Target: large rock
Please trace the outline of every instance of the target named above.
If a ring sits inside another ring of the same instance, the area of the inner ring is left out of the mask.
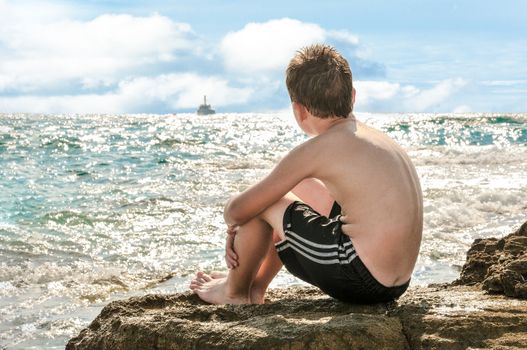
[[[509,298],[499,295],[488,295],[476,287],[439,285],[434,287],[413,287],[396,303],[366,306],[341,303],[322,294],[313,288],[290,288],[270,291],[268,303],[263,305],[207,305],[191,294],[167,295],[152,295],[109,303],[91,325],[68,343],[66,349],[110,349],[119,350],[150,349],[377,349],[527,349],[527,301]]]
[[[323,295],[314,288],[293,288],[289,289],[270,291],[268,303],[263,305],[208,305],[189,293],[172,296],[151,295],[112,303],[105,307],[95,321],[76,338],[69,342],[67,349],[250,349],[298,349],[347,348],[349,344],[356,344],[358,348],[368,349],[383,348],[406,349],[407,345],[400,321],[396,317],[388,316],[386,305],[367,306],[344,304]]]
[[[463,268],[459,279],[453,283],[456,284],[481,285],[484,290],[493,293],[500,293],[508,296],[520,298],[527,298],[527,221],[515,232],[499,240],[494,238],[484,239],[476,239],[467,254],[467,260]]]
[[[265,305],[208,305],[189,293],[170,295],[148,295],[110,303],[90,325],[68,343],[66,349],[106,349],[119,350],[152,349],[394,349],[527,349],[527,300],[486,293],[479,287],[523,298],[525,289],[525,246],[527,235],[527,222],[515,233],[503,239],[477,240],[469,251],[467,262],[456,285],[436,285],[410,288],[397,302],[367,306],[346,304],[326,296],[314,288],[291,288],[270,290]]]

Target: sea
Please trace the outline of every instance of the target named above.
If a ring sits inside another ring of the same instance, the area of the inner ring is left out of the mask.
[[[225,270],[224,256],[225,226],[222,220],[223,205],[231,195],[243,190],[266,174],[287,151],[307,138],[296,125],[290,111],[277,113],[218,114],[206,116],[191,114],[164,115],[0,114],[0,349],[63,349],[68,340],[89,324],[109,301],[152,293],[172,293],[186,291],[195,270]],[[475,238],[501,237],[518,228],[527,218],[527,114],[379,114],[357,113],[357,118],[385,132],[405,148],[416,166],[424,193],[424,235],[420,255],[412,280],[412,285],[446,282],[457,279],[467,250]],[[272,288],[304,284],[283,270],[273,282]]]

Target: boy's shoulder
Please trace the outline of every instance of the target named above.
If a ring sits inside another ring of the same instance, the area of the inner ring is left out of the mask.
[[[344,123],[341,125],[336,125],[324,132],[308,139],[294,148],[290,152],[290,156],[300,156],[305,159],[309,158],[312,163],[323,163],[334,157],[334,153],[339,153],[345,150],[350,150],[348,146],[354,139],[357,126],[350,123]]]
[[[295,148],[292,152],[299,154],[303,154],[302,158],[310,158],[311,161],[322,165],[335,160],[336,157],[346,157],[351,156],[356,153],[359,149],[361,153],[367,151],[384,149],[392,151],[400,149],[395,141],[382,131],[354,119],[332,127],[325,132],[318,135],[307,140]],[[372,156],[378,155],[378,152],[373,152]]]

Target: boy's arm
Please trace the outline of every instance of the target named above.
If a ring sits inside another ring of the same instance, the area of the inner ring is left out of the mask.
[[[316,161],[317,152],[312,152],[312,143],[315,139],[311,139],[295,148],[283,158],[267,176],[241,193],[232,197],[227,203],[224,212],[225,223],[229,226],[237,226],[245,223],[258,215],[281,198],[290,191],[305,178],[312,177],[313,170],[318,162]]]

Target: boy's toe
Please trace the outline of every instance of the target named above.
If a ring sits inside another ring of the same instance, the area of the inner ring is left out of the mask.
[[[201,279],[197,278],[196,278],[192,280],[190,284],[191,290],[193,287],[196,288],[202,285],[203,283]]]
[[[211,281],[212,280],[211,276],[208,276],[210,275],[204,273],[202,276],[202,279],[206,281],[207,282]]]

